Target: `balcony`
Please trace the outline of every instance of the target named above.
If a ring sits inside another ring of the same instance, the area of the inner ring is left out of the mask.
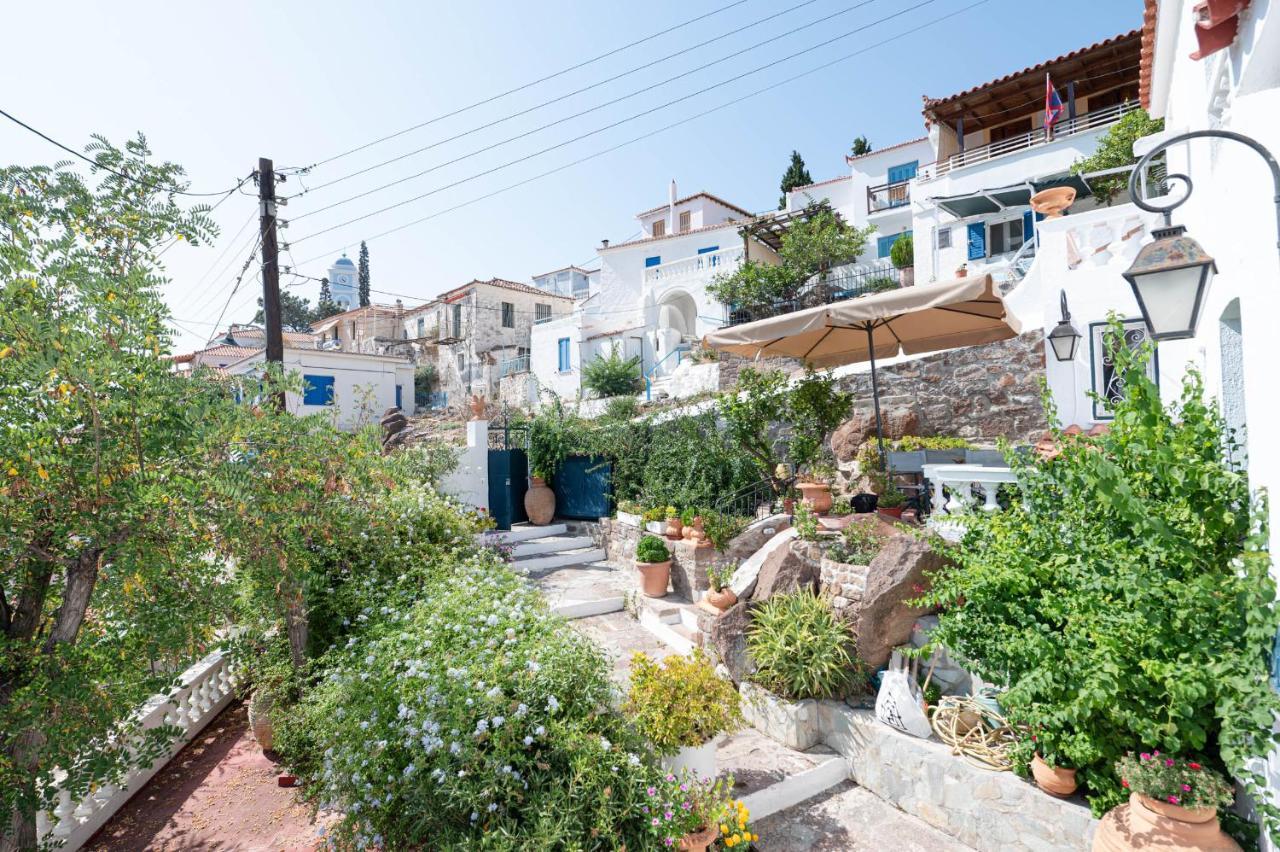
[[[933,164],[921,167],[919,177],[920,181],[929,181],[944,176],[961,169],[1046,145],[1113,124],[1126,114],[1140,108],[1137,102],[1126,102],[1114,106],[1059,121],[1051,137],[1047,137],[1043,127],[1002,140],[956,153]]]
[[[499,362],[499,379],[512,375],[530,372],[530,356],[526,354],[515,358],[506,359]]]
[[[791,298],[773,304],[730,308],[727,325],[737,325],[769,317],[780,315],[901,287],[901,272],[885,260],[842,267],[806,282]]]
[[[910,204],[910,181],[900,181],[867,188],[867,209],[869,214],[905,207]]]
[[[717,273],[731,271],[743,258],[744,249],[740,246],[733,248],[709,252],[647,268],[645,272],[644,280],[646,284],[664,284],[701,279]]]

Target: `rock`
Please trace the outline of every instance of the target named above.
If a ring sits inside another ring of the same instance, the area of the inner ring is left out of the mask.
[[[730,580],[729,587],[740,600],[747,600],[752,594],[763,566],[771,559],[782,559],[789,548],[789,544],[797,535],[796,530],[789,527],[774,534],[768,541],[741,564]]]
[[[917,618],[928,613],[928,609],[910,606],[903,601],[918,597],[929,585],[927,574],[942,567],[946,561],[924,540],[902,533],[889,538],[871,564],[864,593],[854,609],[852,621],[857,641],[859,658],[872,670],[888,663],[893,648],[909,641]]]
[[[733,681],[741,683],[754,672],[755,667],[747,651],[747,630],[750,624],[750,617],[747,601],[741,600],[714,620],[708,635],[708,643],[715,659],[726,668]]]
[[[725,559],[736,561],[746,560],[762,548],[776,534],[790,527],[790,516],[778,514],[752,522],[737,536],[728,542],[722,554]]]
[[[874,409],[856,410],[852,417],[833,432],[831,439],[832,449],[838,461],[845,462],[853,460],[862,444],[876,435]],[[918,434],[920,430],[920,417],[913,408],[905,406],[886,406],[882,404],[882,423],[885,440],[893,440],[908,435]]]
[[[770,552],[761,565],[751,597],[752,602],[761,602],[776,594],[790,593],[806,588],[817,591],[820,577],[820,564],[807,556],[810,542],[790,541],[788,546],[778,548]]]

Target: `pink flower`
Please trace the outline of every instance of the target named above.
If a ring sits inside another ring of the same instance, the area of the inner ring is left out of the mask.
[[[1179,797],[1171,795],[1167,798],[1169,802],[1175,805],[1179,803]]]
[[[1155,757],[1159,757],[1160,753],[1158,750],[1157,750],[1152,753],[1154,758]]]
[[[656,788],[651,786],[647,788],[647,795],[651,797],[656,796]]]
[[[1174,765],[1175,761],[1171,759],[1166,759],[1164,764],[1168,767],[1172,767]]]
[[[1182,784],[1182,788],[1184,792],[1190,792],[1192,788],[1191,787],[1191,786],[1187,784]]]
[[[1190,762],[1186,765],[1190,768],[1194,770],[1199,770],[1202,768],[1200,764],[1195,762]]]
[[[1142,761],[1146,761],[1151,759],[1151,755],[1148,753],[1143,753],[1139,756]]]

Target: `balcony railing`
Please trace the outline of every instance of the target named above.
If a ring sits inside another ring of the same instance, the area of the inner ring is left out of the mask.
[[[526,373],[530,371],[530,355],[517,356],[519,357],[504,360],[499,363],[499,378],[522,373]]]
[[[869,213],[873,213],[907,206],[910,202],[910,181],[894,182],[867,188],[867,208]]]
[[[920,179],[926,181],[949,173],[955,170],[1042,145],[1114,123],[1124,115],[1139,108],[1139,104],[1134,101],[1120,104],[1060,121],[1055,127],[1051,138],[1047,138],[1043,127],[1002,140],[956,153],[920,170]]]
[[[727,325],[735,325],[832,303],[887,290],[896,289],[901,286],[901,271],[885,261],[869,264],[843,267],[814,278],[801,287],[791,298],[773,304],[730,308]]]
[[[729,271],[743,259],[743,248],[739,246],[733,248],[709,252],[647,268],[645,272],[645,283],[668,282],[678,280],[686,280]]]

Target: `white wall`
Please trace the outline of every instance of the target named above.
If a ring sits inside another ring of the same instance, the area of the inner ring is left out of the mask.
[[[581,371],[582,355],[581,351],[582,329],[579,315],[574,314],[532,326],[530,368],[541,387],[565,399],[573,399],[578,396],[581,385]],[[559,371],[558,352],[558,340],[569,337],[570,370],[563,372]]]
[[[488,509],[489,496],[488,489],[488,420],[472,420],[467,423],[467,446],[459,449],[457,466],[441,485],[441,490],[471,506]]]

